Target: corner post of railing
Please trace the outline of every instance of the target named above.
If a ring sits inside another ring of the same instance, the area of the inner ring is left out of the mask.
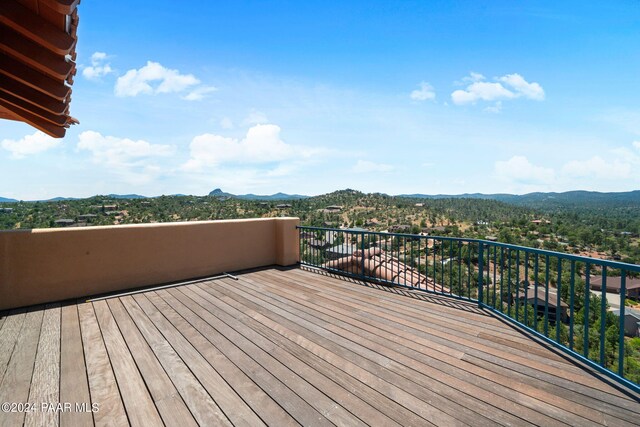
[[[482,307],[483,301],[483,286],[484,276],[483,272],[484,270],[484,244],[480,240],[479,244],[478,261],[478,301],[479,307]]]
[[[365,232],[361,232],[361,276],[364,280],[365,276]]]

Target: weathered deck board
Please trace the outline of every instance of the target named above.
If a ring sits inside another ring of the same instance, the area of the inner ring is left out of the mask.
[[[465,399],[465,393],[460,393],[443,383],[433,382],[421,377],[421,373],[411,369],[390,357],[383,355],[384,347],[374,345],[370,348],[366,346],[363,339],[354,334],[346,338],[330,330],[328,325],[316,321],[304,311],[289,307],[285,307],[268,297],[261,298],[245,288],[241,295],[220,286],[224,280],[214,284],[208,291],[216,292],[219,298],[226,300],[222,295],[227,296],[301,335],[310,336],[326,349],[347,359],[353,360],[370,372],[392,384],[404,382],[404,389],[415,398],[421,401],[422,408],[427,408],[430,402],[434,407],[428,411],[422,410],[436,425],[450,424],[460,421],[469,424],[475,421],[485,423],[502,421],[500,412],[495,412],[492,419],[484,418],[479,412],[473,412],[473,406],[481,404],[471,399]],[[458,401],[450,400],[457,394]]]
[[[376,340],[383,339],[382,343],[396,343],[405,346],[396,349],[423,362],[427,366],[439,371],[445,372],[498,394],[518,404],[549,415],[557,414],[562,419],[577,415],[601,424],[607,416],[586,406],[565,399],[555,394],[543,392],[535,388],[522,386],[519,382],[514,382],[506,375],[497,374],[489,370],[480,369],[475,365],[461,361],[463,353],[449,348],[436,349],[434,343],[412,334],[401,331],[385,322],[377,321],[363,322],[354,311],[324,298],[315,292],[312,296],[298,292],[298,287],[282,280],[276,283],[268,280],[251,281],[272,295],[278,295],[293,299],[308,309],[333,316],[336,320],[336,325],[358,328],[363,336]],[[571,413],[568,416],[562,413],[567,411]]]
[[[38,404],[45,404],[54,406],[41,407],[36,411],[26,413],[25,426],[59,426],[59,413],[56,409],[56,405],[60,402],[59,395],[60,373],[60,334],[61,312],[59,304],[52,304],[44,310],[40,336],[30,388],[28,401]]]
[[[555,377],[567,379],[576,383],[578,388],[586,386],[590,393],[593,388],[627,399],[624,395],[595,378],[583,375],[583,371],[576,366],[556,363],[556,361],[521,352],[518,348],[510,347],[505,348],[478,340],[477,337],[471,336],[460,330],[443,328],[423,321],[420,317],[407,315],[400,311],[394,310],[393,304],[375,304],[364,302],[355,298],[349,293],[345,293],[343,288],[330,293],[324,291],[323,295],[330,299],[347,305],[356,310],[361,311],[363,316],[370,319],[382,318],[403,327],[408,328],[419,334],[428,334],[446,345],[450,343],[455,345],[465,353],[488,358],[496,358],[524,366],[528,366],[541,372]],[[334,286],[336,283],[330,282],[327,286]]]
[[[17,343],[17,339],[23,326],[26,311],[23,309],[9,311],[0,331],[0,384],[2,383],[5,373],[15,347]]]
[[[217,339],[218,332],[186,306],[164,292],[160,292],[161,297],[172,307],[164,313],[175,323],[180,331],[191,330],[189,334],[191,343],[212,363],[218,368],[220,373],[249,406],[254,407],[254,405],[263,409],[257,414],[266,424],[288,426],[299,425],[296,421],[247,375],[226,356],[234,353],[238,355],[241,350],[233,347],[231,342]],[[178,315],[184,316],[184,320],[179,320]],[[200,335],[193,333],[193,330],[197,331]]]
[[[217,317],[231,326],[239,333],[262,349],[269,352],[273,357],[287,365],[288,367],[328,396],[330,396],[342,406],[364,421],[369,420],[377,420],[388,425],[394,425],[393,421],[389,419],[382,413],[358,399],[353,397],[348,391],[342,388],[326,377],[318,373],[292,354],[274,346],[272,342],[256,333],[253,328],[248,326],[237,317],[230,316],[222,310],[204,303],[201,298],[197,297],[193,303],[173,291],[175,295],[199,313],[215,312]],[[360,421],[349,418],[345,420],[338,419],[335,421],[355,425]],[[193,306],[196,300],[202,307]]]
[[[29,402],[28,398],[42,323],[43,317],[43,311],[41,307],[32,307],[25,317],[20,334],[17,336],[17,340],[0,386],[0,402],[21,403],[21,404]],[[0,427],[22,425],[25,419],[26,411],[2,412],[0,418]]]
[[[507,383],[518,385],[523,382],[527,385],[526,389],[534,392],[538,388],[542,388],[554,395],[571,401],[580,402],[586,406],[595,408],[599,411],[633,422],[637,411],[628,412],[626,408],[630,407],[637,408],[637,401],[633,401],[625,395],[594,377],[587,375],[576,365],[568,373],[563,370],[555,369],[554,373],[548,373],[553,369],[542,362],[530,362],[528,358],[518,357],[512,358],[509,351],[495,353],[488,345],[484,345],[484,351],[478,350],[473,341],[467,340],[465,344],[471,343],[471,346],[461,344],[459,339],[431,329],[417,318],[407,321],[403,318],[387,314],[386,310],[392,310],[394,301],[386,299],[384,304],[355,304],[332,294],[336,292],[345,292],[344,288],[337,285],[335,281],[314,282],[312,278],[310,281],[299,281],[300,285],[308,287],[314,284],[332,289],[331,293],[327,294],[315,287],[317,292],[336,302],[344,304],[352,310],[357,310],[359,316],[369,323],[382,319],[395,328],[429,340],[444,349],[460,351],[464,360],[477,365],[481,364],[485,369],[504,374],[508,377],[517,377],[520,381]],[[367,298],[370,292],[368,287],[360,286],[360,290],[353,286],[354,292],[365,292]],[[300,277],[301,272],[293,270],[284,272],[283,277],[288,275]],[[427,304],[426,310],[437,310],[441,308],[441,304]],[[389,298],[398,298],[393,289],[389,289],[385,294],[390,294]],[[386,314],[376,315],[374,309],[377,305]],[[599,400],[594,401],[592,393],[598,393]],[[457,306],[472,305],[464,302],[457,302]],[[433,296],[432,301],[439,301],[443,297]],[[552,354],[546,347],[537,344],[537,346]],[[402,289],[401,294],[411,294],[411,292]],[[504,328],[517,332],[503,323]],[[487,321],[486,317],[477,320]],[[492,321],[500,321],[496,319],[488,318]],[[596,390],[589,386],[595,386]],[[283,278],[279,277],[281,283]]]
[[[131,318],[119,299],[110,299],[108,304],[126,342],[154,401],[165,425],[173,427],[196,427],[197,423],[189,411],[169,377]]]
[[[313,367],[325,376],[341,386],[372,406],[379,409],[384,415],[380,420],[386,425],[385,418],[390,418],[404,425],[424,425],[426,421],[382,394],[357,378],[347,375],[342,371],[343,365],[338,362],[329,363],[312,351],[308,350],[294,342],[297,336],[293,334],[288,336],[280,335],[277,331],[258,322],[248,315],[244,306],[239,309],[232,301],[222,301],[201,292],[202,298],[197,297],[198,303],[208,310],[215,311],[218,317],[234,319],[236,323],[241,322],[246,325],[247,337],[253,341],[259,343],[265,342],[264,346],[269,346],[269,341],[278,345],[271,350],[274,355],[279,357],[282,352],[286,352],[295,355],[297,359]],[[341,402],[341,404],[348,404],[352,402]]]
[[[246,373],[254,379],[263,389],[267,389],[277,402],[304,425],[310,424],[319,425],[331,425],[328,419],[310,403],[297,393],[305,394],[320,398],[320,394],[307,384],[296,374],[279,361],[234,330],[213,316],[206,316],[208,321],[215,325],[216,331],[227,340],[239,348],[246,356],[231,349],[229,355],[237,366],[247,369]],[[295,391],[288,387],[299,389]]]
[[[78,308],[76,304],[67,304],[62,307],[61,323],[60,388],[60,402],[78,404],[80,408],[88,409],[83,411],[64,411],[60,415],[60,427],[83,427],[93,425],[93,416],[90,410],[91,402],[86,366],[79,321]]]
[[[159,360],[166,372],[173,382],[193,416],[200,425],[231,425],[220,409],[188,367],[159,331],[131,295],[120,299]]]
[[[96,426],[127,426],[129,423],[115,377],[95,314],[93,305],[89,303],[80,303],[78,309],[87,373],[92,403],[99,405],[97,411],[92,414]]]
[[[137,368],[129,349],[122,336],[106,302],[103,300],[93,303],[98,323],[100,327],[113,371],[117,380],[120,394],[128,415],[129,422],[133,427],[156,426],[162,426],[163,424],[142,377]]]
[[[350,334],[349,330],[358,330],[357,335],[379,344],[389,355],[389,350],[397,352],[397,356],[391,353],[391,357],[407,360],[407,366],[412,366],[420,370],[419,363],[430,368],[422,371],[435,380],[457,387],[461,390],[467,388],[472,396],[480,398],[488,405],[496,406],[496,413],[514,411],[521,405],[520,411],[527,421],[550,425],[555,421],[552,417],[565,422],[572,417],[550,404],[545,404],[527,395],[517,395],[504,386],[510,381],[507,377],[494,376],[492,381],[486,381],[473,375],[459,368],[460,359],[441,353],[431,352],[429,342],[398,332],[393,333],[385,332],[385,324],[380,322],[366,323],[350,317],[350,312],[320,299],[316,296],[313,303],[305,300],[281,283],[280,288],[264,279],[259,282],[252,281],[252,285],[267,292],[282,302],[288,299],[302,306],[309,312],[331,324],[330,328],[335,331]],[[581,424],[589,426],[589,420],[585,419]],[[582,407],[582,412],[590,409]],[[602,419],[595,414],[591,414],[598,419]],[[511,422],[523,422],[516,419]],[[557,399],[556,395],[551,397]]]
[[[480,425],[637,425],[640,414],[640,396],[615,388],[590,371],[470,303],[424,293],[338,278],[301,269],[282,270],[267,269],[239,274],[239,280],[220,279],[89,302],[75,302],[0,312],[0,401],[41,403],[70,402],[75,406],[72,411],[0,413],[0,425],[162,425],[184,427],[199,425],[262,425],[285,426],[310,425]],[[99,411],[91,413],[90,404],[98,404]],[[75,404],[90,410],[76,412]]]

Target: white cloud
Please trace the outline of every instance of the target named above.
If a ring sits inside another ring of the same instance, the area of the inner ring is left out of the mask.
[[[640,141],[635,141],[631,144],[637,149],[640,150]]]
[[[128,71],[122,76],[117,79],[115,90],[115,94],[120,97],[135,96],[141,94],[155,94],[181,92],[200,83],[198,79],[191,74],[182,74],[177,70],[168,69],[156,62],[148,61],[146,65],[139,69],[132,69]],[[152,82],[158,84],[154,86],[151,85]]]
[[[529,83],[520,75],[516,73],[503,76],[496,79],[496,82],[487,82],[481,74],[475,73],[471,73],[471,75],[462,79],[465,82],[471,83],[464,90],[460,89],[454,91],[451,95],[452,100],[456,105],[474,104],[478,101],[496,101],[513,99],[521,97],[539,101],[544,99],[544,91],[540,84],[535,82]]]
[[[188,94],[181,99],[192,101],[197,101],[201,100],[208,94],[219,90],[215,87],[211,86],[201,86],[197,87]]]
[[[435,99],[436,95],[433,86],[428,83],[423,81],[419,84],[420,88],[412,91],[410,95],[411,99],[419,101],[431,100]]]
[[[13,159],[21,159],[33,154],[37,154],[56,147],[60,145],[60,140],[51,137],[39,131],[38,131],[31,135],[27,135],[21,139],[18,140],[4,139],[0,144],[2,148],[10,152]]]
[[[529,83],[520,75],[516,73],[512,74],[509,74],[499,78],[499,80],[509,86],[519,94],[529,99],[538,100],[543,100],[545,96],[544,91],[540,84],[535,82]]]
[[[380,163],[376,163],[371,161],[363,160],[358,160],[356,164],[351,168],[352,172],[357,173],[385,172],[391,172],[394,168],[392,165]]]
[[[227,163],[244,164],[262,164],[309,158],[315,154],[318,154],[320,150],[313,149],[287,144],[280,139],[281,127],[271,124],[257,124],[249,129],[244,139],[235,139],[213,134],[205,134],[194,137],[190,145],[191,158],[183,165],[183,169],[191,171],[198,171],[204,168]]]
[[[469,76],[467,76],[463,77],[460,81],[455,81],[454,84],[459,86],[463,86],[463,85],[480,81],[485,80],[485,76],[479,73],[474,72],[470,72]]]
[[[454,104],[461,105],[471,103],[476,103],[478,100],[491,101],[503,99],[511,99],[517,96],[514,93],[507,89],[499,83],[481,82],[475,82],[467,86],[466,90],[456,90],[450,95]]]
[[[551,184],[555,177],[554,169],[533,165],[525,156],[514,156],[506,161],[496,161],[494,167],[495,174],[500,178],[507,181],[528,184]]]
[[[102,77],[114,72],[109,63],[105,62],[108,58],[107,54],[103,52],[94,52],[91,57],[91,66],[86,67],[81,71],[84,77],[90,80],[98,80]]]
[[[601,180],[622,179],[628,179],[632,177],[633,168],[631,162],[634,159],[617,159],[605,160],[598,156],[594,156],[586,160],[574,160],[565,164],[562,169],[563,173],[572,178],[596,178]]]
[[[143,140],[139,140],[135,141],[128,138],[120,138],[113,136],[104,136],[97,132],[89,130],[81,133],[78,139],[78,150],[85,150],[92,154],[94,162],[104,165],[110,168],[123,169],[135,167],[153,167],[153,165],[149,165],[145,162],[154,157],[162,157],[169,156],[174,153],[174,149],[171,145],[152,144]]]

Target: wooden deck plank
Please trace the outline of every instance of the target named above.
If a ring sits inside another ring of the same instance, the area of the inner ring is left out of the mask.
[[[273,358],[268,352],[263,350],[221,321],[212,313],[201,312],[205,320],[217,330],[219,334],[211,334],[207,336],[219,349],[218,344],[225,346],[225,354],[257,384],[270,395],[290,414],[303,425],[333,425],[325,416],[332,416],[331,403],[314,388],[281,362]],[[188,300],[182,300],[183,303],[190,304]],[[337,412],[337,417],[345,414]],[[188,289],[181,289],[188,293]],[[193,305],[194,309],[199,310]]]
[[[82,427],[94,425],[92,411],[76,411],[75,404],[82,408],[91,408],[91,399],[87,374],[77,305],[72,303],[61,307],[61,324],[60,385],[60,402],[66,402],[74,405],[73,411],[63,411],[60,415],[60,427]]]
[[[343,287],[344,281],[337,277],[311,273],[312,277],[308,277],[309,272],[301,269],[283,271],[281,276],[277,270],[265,270],[256,273],[272,276],[280,280],[291,280],[301,286],[315,285],[317,292],[329,289],[347,291],[352,294],[357,294],[360,299],[377,303],[385,302],[391,306],[399,307],[403,311],[421,316],[427,314],[435,314],[438,318],[442,318],[452,321],[451,325],[457,325],[466,330],[471,330],[476,327],[478,316],[486,316],[479,331],[485,331],[489,330],[500,335],[508,335],[515,339],[520,338],[523,343],[528,343],[518,332],[504,328],[504,324],[499,320],[490,316],[475,303],[459,300],[436,294],[431,294],[397,286],[389,286],[366,282],[349,282],[356,286]],[[416,300],[433,304],[416,304]]]
[[[425,404],[428,398],[423,400],[404,389],[407,384],[403,384],[402,388],[395,385],[398,379],[394,377],[389,378],[390,373],[380,366],[368,363],[366,359],[360,358],[353,354],[347,354],[339,349],[333,343],[325,342],[322,338],[308,331],[299,330],[296,324],[279,318],[275,321],[269,318],[273,313],[265,311],[245,299],[243,303],[245,312],[263,323],[267,322],[269,326],[279,331],[296,335],[299,339],[298,343],[306,346],[317,354],[331,361],[338,357],[345,366],[350,369],[352,373],[374,384],[379,390],[383,390],[408,409],[437,425],[463,425],[463,422],[433,406]],[[208,298],[220,299],[231,304],[234,300],[230,296],[222,294],[215,294]],[[212,290],[202,286],[201,291],[207,293]],[[419,396],[424,390],[412,389]],[[266,316],[261,315],[260,311],[266,312]],[[438,398],[434,394],[432,398]]]
[[[514,349],[544,356],[546,361],[550,359],[560,363],[565,367],[572,364],[561,356],[541,347],[530,339],[514,329],[504,327],[504,322],[489,315],[484,311],[478,308],[476,304],[464,301],[453,300],[445,296],[431,295],[411,290],[386,286],[369,284],[358,286],[351,286],[347,289],[340,285],[340,280],[321,281],[325,277],[299,279],[294,270],[285,271],[283,276],[275,275],[276,271],[269,270],[256,273],[272,277],[277,277],[278,282],[284,281],[312,289],[319,294],[326,292],[337,293],[347,292],[347,295],[357,295],[357,300],[378,305],[383,303],[386,308],[405,315],[416,315],[408,317],[420,324],[431,326],[435,324],[442,326],[447,330],[457,330],[472,337],[489,332],[494,337],[498,337],[500,344],[507,344]],[[415,300],[431,302],[431,304],[419,304]],[[478,323],[478,315],[483,316],[483,321]],[[371,292],[371,289],[378,289],[385,292]]]
[[[10,359],[4,376],[0,385],[0,402],[17,403],[23,404],[28,402],[35,404],[40,402],[29,402],[28,398],[42,323],[43,315],[42,307],[32,307],[26,315]],[[22,425],[25,418],[25,411],[9,412],[2,411],[0,418],[0,427]]]
[[[205,310],[216,313],[217,317],[229,324],[237,325],[241,322],[245,325],[240,329],[247,338],[265,348],[270,348],[270,352],[277,358],[284,358],[283,353],[292,355],[311,366],[327,377],[372,406],[381,410],[385,415],[381,420],[388,416],[402,425],[425,425],[427,421],[393,401],[365,383],[341,370],[342,365],[337,362],[334,366],[318,356],[313,352],[298,345],[287,337],[256,321],[245,312],[245,307],[238,309],[224,301],[213,297],[198,289],[188,290],[184,289],[183,293],[187,294],[192,292],[192,299]],[[271,343],[277,344],[275,348]],[[363,418],[366,423],[367,417]]]
[[[494,336],[502,338],[508,341],[490,347],[524,357],[530,360],[536,360],[545,364],[568,370],[577,369],[569,362],[560,356],[541,348],[532,341],[513,329],[505,328],[503,323],[484,312],[480,314],[488,317],[485,322],[479,323],[477,313],[474,320],[468,318],[464,320],[460,319],[465,310],[457,310],[462,312],[457,318],[447,311],[452,309],[436,303],[406,306],[408,298],[397,298],[389,299],[393,294],[387,296],[388,292],[377,292],[373,294],[366,288],[357,286],[347,289],[336,285],[333,280],[328,283],[323,282],[328,289],[324,289],[317,291],[322,295],[332,298],[338,297],[342,300],[360,303],[370,303],[374,306],[379,306],[384,312],[449,335],[452,334],[459,338],[473,340],[480,334],[489,330]],[[461,300],[457,307],[475,305]],[[440,301],[447,297],[432,297],[432,301]],[[515,345],[504,345],[512,341]],[[308,285],[303,281],[302,286]],[[380,304],[381,300],[386,303]],[[543,358],[539,354],[544,354]]]
[[[124,306],[167,373],[170,378],[199,425],[216,425],[231,426],[230,422],[188,367],[143,310],[131,296],[119,298]]]
[[[56,410],[59,402],[60,366],[60,333],[61,313],[60,304],[53,304],[46,307],[43,314],[42,326],[30,388],[28,401],[39,405],[44,404],[53,405],[45,409],[41,406],[38,411],[28,412],[25,417],[25,426],[58,426],[60,411]]]
[[[459,346],[460,350],[469,354],[476,354],[480,356],[494,357],[549,374],[555,377],[564,379],[573,382],[577,385],[599,390],[624,399],[629,399],[624,395],[611,388],[598,379],[586,376],[582,370],[576,366],[562,364],[557,366],[554,361],[542,359],[510,348],[501,348],[497,345],[482,342],[472,337],[466,336],[462,333],[454,330],[449,331],[445,328],[432,325],[426,325],[415,318],[393,310],[386,305],[376,306],[359,301],[348,295],[340,296],[329,293],[322,293],[327,298],[350,306],[354,309],[363,311],[363,316],[373,319],[380,317],[391,322],[410,327],[420,333],[427,333],[434,337],[439,337],[441,342]]]
[[[0,330],[0,383],[2,383],[8,365],[17,342],[17,339],[23,327],[23,325],[26,315],[26,309],[21,309],[19,310],[10,310],[8,316]]]
[[[368,319],[373,320],[380,318],[392,322],[402,329],[419,336],[426,334],[431,339],[444,345],[458,349],[466,354],[486,359],[497,365],[501,361],[511,369],[518,371],[518,369],[538,379],[545,378],[553,383],[567,387],[573,392],[579,392],[589,396],[594,392],[593,388],[606,392],[602,397],[607,403],[615,405],[620,399],[631,400],[628,396],[611,387],[597,378],[589,375],[584,375],[584,371],[577,366],[572,366],[572,369],[567,370],[558,366],[549,366],[552,362],[534,360],[530,357],[518,356],[511,356],[511,351],[494,351],[492,345],[480,343],[475,344],[475,340],[463,340],[442,331],[432,329],[427,326],[418,324],[415,319],[409,319],[396,313],[390,313],[386,311],[387,306],[381,307],[382,313],[376,313],[376,308],[370,304],[348,301],[330,294],[325,294],[325,297],[349,306],[353,309],[363,311],[362,315]],[[336,286],[332,281],[331,285]]]
[[[430,334],[428,328],[413,326],[401,319],[385,316],[378,316],[366,311],[359,313],[368,321],[384,320],[401,330],[406,331],[419,337],[424,337],[445,347],[452,347],[465,353],[464,360],[469,360],[478,366],[478,358],[484,368],[512,377],[517,377],[519,381],[536,388],[541,388],[553,394],[557,394],[564,397],[568,400],[578,402],[613,416],[628,420],[633,419],[633,415],[640,409],[636,401],[605,383],[580,370],[576,371],[590,382],[598,382],[598,389],[604,389],[605,394],[567,379],[546,372],[545,365],[539,364],[537,369],[532,368],[526,360],[515,363],[507,358],[502,358],[480,351],[471,351],[466,347],[461,345],[455,340],[439,334],[434,335]],[[361,286],[356,286],[352,283],[334,279],[330,281],[332,286],[348,286],[348,288],[361,289]],[[356,306],[349,304],[352,310],[361,308],[371,309],[366,305]],[[593,393],[598,393],[599,399],[593,399]],[[338,298],[332,298],[336,301],[342,301]],[[487,315],[482,317],[483,322]]]
[[[513,387],[513,382],[508,377],[479,369],[474,365],[466,363],[460,359],[441,352],[431,350],[431,343],[425,340],[403,332],[381,322],[362,322],[355,313],[314,295],[313,298],[295,291],[295,286],[281,282],[275,283],[258,276],[260,280],[240,278],[250,282],[252,286],[266,293],[288,299],[303,307],[311,313],[321,313],[330,317],[323,317],[327,322],[352,330],[359,335],[375,341],[382,345],[387,345],[404,355],[414,358],[424,364],[425,372],[436,374],[442,372],[454,376],[458,380],[468,382],[508,400],[500,405],[500,399],[491,398],[486,405],[499,405],[503,410],[520,411],[526,420],[545,422],[543,413],[566,423],[577,415],[585,417],[581,424],[588,425],[590,419],[599,424],[607,419],[600,413],[588,407],[564,400],[558,404],[559,397],[548,393],[542,395],[538,390],[527,387]],[[522,410],[516,410],[522,405]]]
[[[258,425],[264,425],[257,415],[246,405],[233,389],[224,380],[219,374],[191,344],[186,336],[181,333],[165,316],[164,312],[157,307],[157,296],[152,291],[143,295],[137,295],[133,297],[147,314],[161,330],[166,339],[191,370],[231,423],[245,426]]]
[[[128,426],[129,423],[114,374],[93,307],[92,303],[79,303],[78,310],[85,360],[92,403],[96,403],[98,407],[97,411],[93,413],[94,422],[96,426]]]
[[[166,303],[158,291],[147,295],[150,300],[175,328],[202,356],[215,369],[217,374],[216,383],[221,382],[228,385],[235,392],[233,405],[225,409],[233,414],[230,420],[234,423],[261,424],[266,422],[261,415],[254,413],[251,407],[259,402],[265,405],[266,415],[273,422],[283,422],[287,424],[291,424],[292,419],[241,371],[198,330],[193,325],[196,320],[189,311],[180,311],[175,307]]]
[[[196,427],[197,423],[192,415],[169,377],[122,304],[118,298],[108,299],[107,302],[139,370],[160,414],[162,420],[166,426],[185,427]]]
[[[163,426],[163,423],[141,375],[111,313],[105,300],[93,302],[93,306],[99,326],[101,330],[105,345],[118,386],[122,401],[124,404],[130,425],[135,427],[154,426]]]
[[[269,352],[273,357],[282,362],[286,362],[287,366],[327,396],[365,422],[369,424],[374,420],[385,425],[399,425],[383,413],[354,396],[351,391],[343,388],[288,352],[277,346],[273,346],[273,342],[255,332],[253,326],[247,326],[237,317],[232,316],[220,309],[204,306],[201,301],[197,301],[200,308],[194,305],[195,301],[190,302],[185,295],[182,299],[196,312],[203,314],[215,310],[216,316],[252,342],[264,350]],[[174,308],[181,304],[178,299],[169,294],[166,298]],[[354,424],[352,419],[348,418],[344,420],[336,420],[336,422]],[[201,323],[203,329],[213,331],[211,325]]]
[[[185,306],[164,292],[158,294],[169,306],[161,305],[163,314],[167,317],[176,328],[188,338],[190,342],[212,365],[217,367],[219,373],[239,395],[257,414],[267,425],[288,426],[295,426],[300,425],[284,409],[257,385],[224,354],[229,348],[224,346],[219,349],[209,339],[207,339],[218,333],[215,330],[198,317]]]
[[[476,413],[469,413],[469,417],[462,420],[466,422],[474,419],[482,419],[485,406],[494,400],[501,404],[506,404],[499,397],[491,393],[484,392],[489,395],[482,401],[476,397],[484,391],[469,383],[438,371],[426,372],[431,374],[431,378],[423,373],[424,366],[417,361],[386,347],[387,343],[381,344],[363,338],[360,332],[353,332],[334,326],[335,319],[330,319],[328,322],[310,315],[308,310],[300,310],[293,304],[282,303],[274,299],[272,294],[267,294],[254,291],[243,286],[242,296],[246,298],[250,294],[270,305],[269,310],[276,311],[274,307],[281,309],[292,315],[289,319],[308,329],[357,354],[380,365],[397,374],[438,395],[435,399],[440,399],[441,403],[455,401],[455,406],[448,410],[439,404],[439,408],[452,415],[458,412],[469,410]],[[505,425],[510,425],[516,423],[526,425],[528,422],[502,410],[496,405],[491,413],[491,421]],[[554,420],[532,412],[528,415],[544,419],[544,424],[553,425]]]

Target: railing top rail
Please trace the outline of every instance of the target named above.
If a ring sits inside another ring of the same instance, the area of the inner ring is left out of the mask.
[[[442,236],[427,236],[403,233],[397,233],[379,232],[364,230],[342,229],[324,227],[302,226],[298,226],[299,229],[322,231],[336,231],[357,234],[366,234],[384,236],[401,237],[415,239],[427,239],[451,241],[457,241],[471,243],[478,243],[528,252],[536,254],[553,256],[567,260],[572,261],[582,262],[594,265],[604,266],[610,268],[636,272],[640,272],[640,265],[626,263],[617,261],[605,260],[583,256],[541,249],[527,247],[519,245],[510,244],[479,239]]]

